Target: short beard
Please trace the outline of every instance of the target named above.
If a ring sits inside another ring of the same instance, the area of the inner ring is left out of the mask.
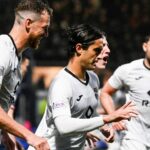
[[[38,49],[40,42],[39,38],[36,38],[32,36],[31,38],[30,36],[29,43],[29,47],[30,47],[36,50],[37,49]]]
[[[33,40],[29,42],[29,46],[34,49],[37,50],[39,46],[39,42],[35,40]]]

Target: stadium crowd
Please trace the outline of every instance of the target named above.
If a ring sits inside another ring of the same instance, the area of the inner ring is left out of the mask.
[[[34,53],[34,57],[37,65],[42,65],[46,66],[53,65],[66,65],[66,50],[63,48],[67,46],[66,45],[64,30],[70,25],[78,23],[78,24],[87,22],[101,28],[106,32],[109,37],[108,39],[110,44],[111,49],[113,52],[111,55],[110,62],[108,66],[112,69],[114,69],[119,65],[130,61],[136,58],[140,58],[142,54],[141,49],[139,42],[141,39],[141,33],[149,30],[150,22],[150,0],[133,0],[135,1],[121,0],[123,1],[117,0],[112,1],[106,0],[88,0],[84,1],[76,0],[57,0],[51,1],[49,0],[50,5],[54,11],[54,15],[53,20],[48,39],[48,40],[43,41],[43,44],[41,44],[40,49],[43,49]],[[0,0],[0,33],[6,33],[10,28],[13,23],[13,6],[16,4],[17,0]]]

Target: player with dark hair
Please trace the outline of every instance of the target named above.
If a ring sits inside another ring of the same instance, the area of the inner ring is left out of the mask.
[[[87,132],[103,126],[103,125],[108,123],[114,121],[131,118],[132,116],[136,116],[136,112],[133,105],[129,103],[125,105],[120,109],[110,115],[104,116],[100,116],[96,113],[96,109],[98,101],[98,95],[99,82],[97,77],[94,72],[88,70],[94,70],[96,66],[97,57],[103,48],[103,36],[101,31],[94,27],[86,24],[81,24],[71,28],[67,31],[68,35],[69,45],[68,51],[69,55],[69,61],[67,66],[60,71],[51,84],[48,94],[48,104],[45,113],[39,126],[36,132],[37,135],[47,138],[52,150],[83,150],[84,148]],[[105,131],[110,134],[107,139],[109,142],[113,137],[113,131],[109,129]],[[31,146],[29,149],[32,150]]]
[[[22,53],[25,49],[29,47],[34,48],[38,48],[41,39],[48,36],[48,29],[50,25],[50,21],[52,14],[51,8],[45,3],[41,0],[21,0],[15,9],[15,19],[14,24],[9,34],[0,35],[0,91],[0,127],[2,130],[2,132],[8,132],[14,135],[24,139],[31,145],[35,147],[35,149],[40,150],[48,150],[49,148],[46,139],[38,137],[28,130],[25,127],[18,123],[7,115],[7,112],[12,103],[14,103],[16,98],[15,95],[17,89],[21,81],[21,72],[20,68],[21,60],[20,58]],[[1,132],[0,134],[0,139],[4,138]],[[4,140],[0,140],[1,141],[6,141]],[[13,150],[13,147],[10,148]]]
[[[145,54],[145,58],[142,58],[120,66],[116,69],[114,73],[102,89],[100,98],[101,102],[101,103],[106,111],[110,114],[110,113],[114,112],[115,109],[113,101],[111,96],[114,93],[119,89],[123,87],[125,87],[127,91],[128,95],[128,99],[134,102],[139,113],[138,117],[132,118],[130,119],[132,120],[118,122],[113,125],[116,130],[123,130],[125,129],[123,138],[121,141],[121,150],[149,150],[150,148],[150,115],[149,117],[150,109],[150,83],[149,85],[150,79],[150,35],[148,35],[144,37],[144,39],[142,45],[143,50]]]

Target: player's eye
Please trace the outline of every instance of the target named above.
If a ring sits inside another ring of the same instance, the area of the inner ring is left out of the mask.
[[[101,52],[102,48],[96,48],[93,50],[97,53],[95,54],[99,54]]]

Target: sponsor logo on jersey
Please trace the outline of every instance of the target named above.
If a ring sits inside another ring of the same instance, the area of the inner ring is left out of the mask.
[[[63,107],[65,104],[63,103],[53,103],[52,108],[55,109]]]
[[[150,101],[146,100],[142,100],[142,106],[150,107]]]
[[[78,98],[75,100],[80,101],[83,95],[80,95],[79,98]]]
[[[134,80],[141,80],[139,79],[143,78],[143,76],[139,76],[134,78],[136,79]]]

